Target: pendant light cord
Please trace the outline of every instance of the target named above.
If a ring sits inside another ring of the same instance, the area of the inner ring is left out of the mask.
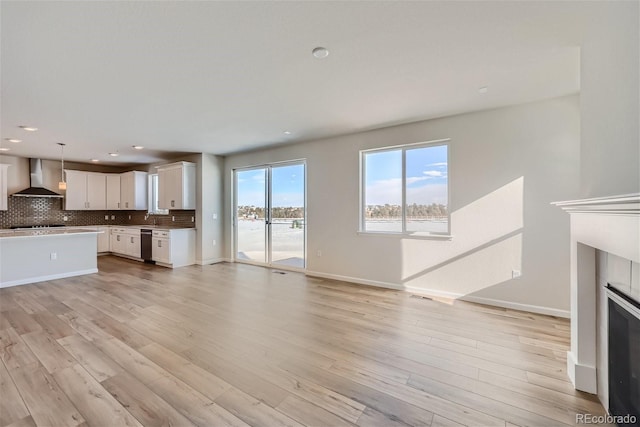
[[[65,183],[64,174],[64,148],[66,144],[62,143],[59,143],[57,144],[61,146],[61,182]]]

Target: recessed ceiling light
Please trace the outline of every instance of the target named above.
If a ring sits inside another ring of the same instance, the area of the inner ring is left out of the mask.
[[[486,86],[482,87],[481,86],[478,90],[479,93],[482,94],[486,94],[488,91],[488,87]]]
[[[9,138],[5,138],[5,140],[6,140],[13,143],[19,143],[23,141],[19,139]]]
[[[30,131],[33,132],[38,130],[38,128],[34,127],[27,126],[23,125],[22,125],[18,127],[26,131]]]
[[[286,135],[291,135],[292,132],[290,131],[284,131],[283,133]]]
[[[111,155],[109,156],[115,157],[119,156],[119,153],[113,152],[107,154]]]
[[[0,147],[0,151],[10,151],[10,149],[5,147]]]
[[[99,159],[91,159],[91,163],[92,162],[96,163],[99,162]]]
[[[322,47],[317,47],[312,50],[312,54],[315,58],[320,59],[326,58],[329,54],[329,52],[326,48]]]
[[[133,148],[137,150],[141,150],[145,147],[138,145],[134,145]]]

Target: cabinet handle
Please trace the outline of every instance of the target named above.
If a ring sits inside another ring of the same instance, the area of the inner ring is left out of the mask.
[[[120,202],[117,203],[117,208],[120,208]]]
[[[90,202],[87,202],[86,204],[87,206],[85,207],[90,208]]]
[[[116,237],[117,239],[115,240],[120,241],[120,235],[117,235]]]
[[[130,240],[131,243],[134,243],[134,237],[131,237]]]
[[[158,247],[161,248],[162,247],[161,244],[161,240],[158,240]]]
[[[175,202],[173,199],[171,202],[171,207],[175,207]]]
[[[127,208],[129,207],[129,203],[127,201],[125,204],[126,209]]]

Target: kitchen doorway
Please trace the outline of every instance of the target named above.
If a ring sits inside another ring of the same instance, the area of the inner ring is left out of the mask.
[[[306,166],[304,161],[295,161],[234,170],[234,192],[235,198],[234,233],[235,261],[287,269],[304,270],[306,265]]]

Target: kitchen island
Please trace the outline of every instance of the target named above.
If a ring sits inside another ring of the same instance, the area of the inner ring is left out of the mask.
[[[98,230],[91,229],[61,228],[59,229],[34,229],[0,230],[0,288],[94,273],[98,273],[96,249]]]

